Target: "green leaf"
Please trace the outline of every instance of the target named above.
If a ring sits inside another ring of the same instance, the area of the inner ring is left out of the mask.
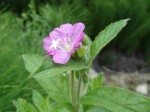
[[[40,112],[46,111],[45,110],[45,109],[49,104],[49,102],[45,102],[45,100],[41,95],[40,93],[34,90],[33,91],[32,99],[34,104],[38,109]]]
[[[71,112],[69,111],[65,108],[61,108],[56,111],[58,112]]]
[[[19,99],[18,100],[16,105],[17,107],[17,112],[38,112],[35,108],[34,106],[27,102],[25,101],[27,100]]]
[[[102,49],[104,47],[114,38],[116,37],[116,36],[127,23],[127,21],[130,19],[124,19],[126,20],[121,20],[117,22],[113,23],[108,26],[102,31],[100,32],[93,42],[91,46],[90,53],[91,58],[90,61],[90,65],[96,56]]]
[[[73,108],[72,107],[70,101],[69,86],[68,75],[64,74],[67,73],[68,73],[72,70],[81,70],[87,68],[87,66],[84,62],[80,61],[80,64],[78,61],[70,60],[67,64],[63,65],[58,65],[58,64],[54,67],[50,69],[45,70],[41,72],[37,73],[33,76],[44,89],[48,94],[50,98],[52,98],[57,103],[65,105],[65,107],[69,109],[69,110]]]
[[[50,98],[51,98],[57,103],[61,105],[62,105],[70,110],[72,110],[72,107],[70,101],[69,86],[69,84],[68,77],[64,75],[57,75],[54,77],[55,76],[51,77],[40,76],[34,76],[35,78],[44,89],[46,91]]]
[[[22,55],[25,65],[26,69],[30,74],[34,74],[39,68],[42,64],[44,59],[44,57],[39,55],[31,54],[26,54]]]
[[[54,101],[49,99],[49,97],[43,98],[41,94],[38,92],[34,90],[33,91],[32,99],[34,104],[37,108],[39,111],[40,112],[52,112],[57,110],[57,109],[61,107],[60,105],[59,105],[55,102]]]
[[[99,106],[94,106],[94,107],[88,110],[87,112],[112,112],[103,107]]]
[[[99,73],[96,77],[92,78],[90,82],[90,90],[93,90],[101,86],[102,86],[103,82],[103,73]]]
[[[54,77],[55,76],[51,77],[45,77],[43,73],[43,76],[34,76],[35,78],[44,89],[48,94],[49,96],[50,97],[56,101],[57,102],[64,103],[68,102],[66,103],[70,102],[69,99],[69,92],[68,85],[69,87],[68,83],[68,79],[67,77],[62,75],[62,76],[57,75]]]
[[[54,67],[43,71],[35,74],[34,77],[36,78],[40,77],[38,78],[43,77],[47,77],[45,78],[50,77],[54,77],[68,71],[75,70],[81,70],[89,67],[86,66],[88,65],[83,62],[80,62],[72,60],[70,60],[69,63],[68,63],[64,65],[55,65]]]
[[[88,47],[83,45],[83,46],[78,49],[77,52],[78,56],[81,58],[87,57],[84,55],[86,55],[88,48]]]
[[[32,99],[34,104],[38,109],[40,111],[44,110],[43,109],[43,105],[45,105],[44,102],[44,100],[40,93],[36,92],[38,91],[33,90],[33,92]]]
[[[150,98],[148,97],[146,97],[136,93],[123,89],[114,87],[100,87],[90,92],[82,98],[81,102],[84,104],[99,106],[102,106],[109,110],[113,112],[149,112],[150,110]]]
[[[92,44],[92,42],[90,38],[87,34],[84,34],[83,45],[86,45],[91,46]]]

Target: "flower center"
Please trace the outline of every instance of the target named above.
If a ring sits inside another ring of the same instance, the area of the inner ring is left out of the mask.
[[[69,44],[65,44],[65,50],[67,51],[71,50],[71,45]]]
[[[60,39],[54,40],[53,38],[51,46],[50,45],[49,49],[55,48],[53,49],[57,49],[58,45],[59,47],[59,43],[61,40]]]
[[[54,48],[55,50],[59,50],[59,49],[63,51],[70,51],[71,50],[71,45],[68,42],[65,41],[64,42],[63,44],[62,43],[60,44],[61,41],[62,41],[61,39],[54,40],[54,39],[52,40],[52,44],[50,45],[49,49],[51,49]],[[61,45],[62,44],[62,45]]]

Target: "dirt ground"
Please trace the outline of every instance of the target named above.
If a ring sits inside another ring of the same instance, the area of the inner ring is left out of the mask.
[[[145,95],[150,96],[150,65],[147,64],[144,60],[142,56],[132,55],[128,56],[124,55],[119,52],[113,51],[112,50],[103,53],[96,58],[93,64],[93,73],[96,72],[102,72],[104,73],[105,81],[105,85],[122,87],[125,88],[138,92]]]

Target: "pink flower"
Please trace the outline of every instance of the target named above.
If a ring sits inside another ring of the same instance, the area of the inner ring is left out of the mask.
[[[71,56],[75,51],[77,49],[83,44],[81,43],[83,39],[84,35],[83,31],[85,27],[83,23],[79,22],[80,23],[77,23],[73,25],[68,23],[66,24],[61,25],[59,28],[55,28],[49,35],[49,36],[43,39],[43,46],[46,52],[46,54],[53,57],[53,61],[56,63],[62,64],[66,64],[69,60]]]

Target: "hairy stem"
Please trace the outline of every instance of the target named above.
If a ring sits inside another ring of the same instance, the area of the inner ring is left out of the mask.
[[[81,86],[83,75],[81,74],[79,78],[79,79],[78,87],[77,96],[78,101],[80,97],[80,92]]]
[[[74,108],[74,112],[78,112],[79,110],[79,106],[80,92],[81,92],[80,89],[81,91],[81,86],[83,78],[83,76],[84,75],[80,74],[78,83],[78,87],[76,89],[75,86],[75,75],[73,70],[71,71],[70,80],[70,96],[72,104]]]
[[[81,73],[80,75],[78,84],[77,97],[77,102],[78,102],[76,106],[77,112],[78,112],[79,108],[79,104],[80,94],[81,87],[83,75]]]
[[[75,89],[74,82],[74,71],[72,69],[70,77],[70,94],[72,105],[75,105],[75,100],[74,97],[75,99],[74,95],[75,91],[73,90]]]

